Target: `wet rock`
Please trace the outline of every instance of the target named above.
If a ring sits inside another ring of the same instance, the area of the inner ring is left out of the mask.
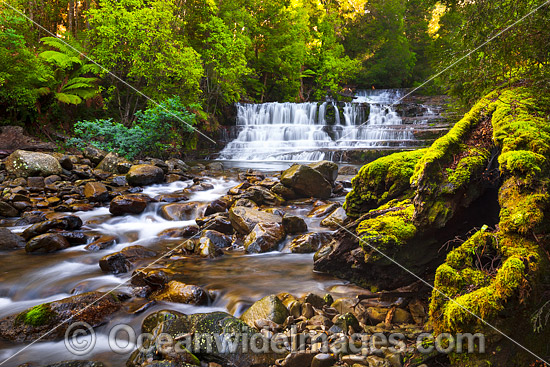
[[[8,228],[0,228],[0,250],[12,250],[21,248],[25,247],[25,240],[20,236],[11,232]]]
[[[259,223],[282,223],[282,217],[255,209],[244,207],[232,207],[229,212],[229,218],[233,226],[238,232],[242,234],[246,234],[250,233],[255,226]]]
[[[34,224],[28,228],[22,233],[22,237],[27,241],[34,237],[45,233],[52,230],[74,230],[82,228],[82,221],[79,217],[71,215],[60,215],[58,216],[49,216],[51,219],[41,222]]]
[[[51,364],[49,364],[44,367],[106,367],[102,362],[96,361],[71,360],[69,361],[64,361]]]
[[[170,269],[166,268],[139,268],[134,271],[132,275],[131,280],[132,285],[139,286],[148,286],[154,289],[158,289],[162,287],[170,281],[173,275],[173,273]]]
[[[113,176],[111,180],[112,184],[119,187],[123,187],[127,185],[127,181],[125,176]]]
[[[175,203],[166,205],[161,208],[161,215],[164,219],[173,221],[177,221],[190,220],[195,217],[199,203],[197,202],[189,202],[185,203]]]
[[[140,164],[142,165],[138,165],[132,166],[126,176],[128,183],[132,186],[145,186],[149,185],[162,183],[164,179],[164,173],[162,169],[156,166],[152,165]]]
[[[383,358],[375,356],[368,356],[367,359],[369,367],[391,367],[390,363],[386,360]]]
[[[247,253],[260,253],[277,250],[279,244],[285,237],[285,233],[282,224],[266,222],[267,223],[258,223],[247,236],[244,241],[244,246]]]
[[[332,191],[332,184],[326,180],[321,173],[310,167],[303,165],[295,164],[283,172],[280,179],[282,184],[292,189],[297,193],[307,197],[314,197],[323,199],[331,197]]]
[[[324,244],[328,243],[331,239],[331,235],[328,233],[316,232],[301,235],[297,237],[290,243],[289,248],[291,252],[296,253],[312,253],[318,251]]]
[[[232,188],[228,191],[228,194],[233,195],[238,195],[242,194],[245,190],[252,186],[248,181],[246,181]]]
[[[226,234],[233,234],[234,230],[231,222],[227,213],[218,213],[207,217],[203,217],[197,218],[195,220],[198,226],[202,229],[208,229],[217,231]]]
[[[185,226],[187,227],[169,229],[162,231],[158,236],[162,238],[178,238],[191,237],[199,233],[199,228],[195,226]]]
[[[119,156],[118,154],[114,153],[110,153],[105,156],[105,158],[97,165],[96,169],[115,174],[120,173],[118,168],[119,164],[128,163],[129,163],[127,160]]]
[[[215,200],[209,204],[206,208],[204,214],[204,216],[208,216],[212,214],[224,212],[226,211],[228,206],[227,202],[226,202],[222,200]]]
[[[97,182],[87,182],[84,188],[84,196],[89,200],[99,202],[103,202],[109,200],[109,193],[106,186],[101,183]]]
[[[174,338],[184,335],[193,336],[192,345],[200,346],[192,351],[203,362],[215,362],[224,366],[235,366],[244,367],[272,365],[281,355],[269,353],[253,353],[250,348],[243,348],[243,340],[250,341],[257,332],[254,328],[250,327],[240,320],[224,312],[216,312],[204,314],[183,315],[172,311],[160,311],[150,315],[143,321],[142,332],[149,332],[156,336],[166,333]],[[179,356],[172,355],[165,349],[156,349],[154,342],[149,353],[137,351],[131,356],[127,363],[128,367],[137,366],[155,356],[156,359],[178,361]],[[224,340],[238,334],[243,335],[242,339],[236,341],[234,353],[223,349],[222,344],[208,341]],[[185,366],[185,364],[178,362],[177,366]]]
[[[40,337],[43,340],[57,340],[63,338],[68,327],[72,324],[78,322],[87,322],[91,327],[96,327],[106,322],[109,316],[121,309],[123,296],[115,293],[89,292],[33,307],[18,314],[11,315],[0,319],[0,337],[15,342],[27,342],[34,341]],[[77,314],[76,310],[83,310],[93,302],[94,306],[87,309],[83,312]],[[67,322],[70,318],[72,322]]]
[[[334,183],[338,176],[338,165],[333,162],[324,160],[319,162],[308,164],[308,166],[319,172],[329,183],[334,184]]]
[[[129,194],[115,197],[111,202],[109,209],[110,213],[116,216],[118,215],[131,214],[141,214],[146,208],[148,204],[152,199],[147,196],[143,194]]]
[[[215,246],[214,242],[210,238],[202,236],[194,248],[194,251],[200,256],[206,258],[212,258],[217,257],[223,255],[223,251],[219,248]]]
[[[316,217],[318,218],[323,217],[328,215],[338,208],[341,205],[338,203],[330,202],[328,203],[318,202],[314,204],[314,208],[312,209],[308,215],[310,217]]]
[[[267,189],[261,186],[251,186],[245,190],[242,194],[238,195],[238,199],[247,199],[251,200],[259,205],[268,205],[272,206],[277,205],[281,205],[285,200],[278,195]]]
[[[325,300],[320,296],[314,293],[309,293],[303,297],[303,302],[311,304],[314,308],[321,309],[325,304]]]
[[[44,190],[45,186],[45,181],[44,177],[29,177],[27,180],[27,185],[31,192],[40,192]]]
[[[359,355],[347,355],[342,357],[342,362],[343,362],[350,366],[360,365],[361,366],[369,366],[369,362],[368,361],[367,356]]]
[[[62,169],[57,159],[47,154],[34,152],[30,152],[22,150],[17,150],[6,159],[6,170],[10,173],[16,175],[17,177],[48,176],[62,173]]]
[[[231,237],[224,234],[220,232],[213,230],[205,230],[199,240],[200,243],[207,242],[211,242],[215,248],[223,248],[230,247],[232,243]]]
[[[156,256],[156,252],[139,245],[125,247],[122,251],[110,254],[103,257],[99,262],[99,266],[103,271],[110,272],[114,274],[125,273],[129,271],[136,263],[143,259],[154,257]]]
[[[256,320],[268,320],[279,324],[283,324],[289,315],[289,311],[284,305],[281,300],[274,295],[269,295],[254,303],[241,317],[242,322],[243,321],[251,327],[254,327]]]
[[[189,198],[185,195],[181,193],[173,193],[171,194],[166,194],[160,195],[156,198],[159,202],[174,203],[185,201],[189,200]]]
[[[47,220],[46,215],[47,214],[42,211],[30,211],[23,213],[21,217],[16,223],[16,225],[20,226],[38,223]]]
[[[302,351],[297,352],[295,351],[287,355],[285,359],[282,361],[281,366],[286,367],[308,367],[310,366],[315,355],[316,354],[308,352]]]
[[[417,299],[411,302],[410,302],[408,306],[411,316],[416,324],[422,324],[424,323],[427,316],[424,306],[420,300]]]
[[[99,251],[107,248],[112,246],[116,243],[117,239],[117,237],[109,235],[104,235],[89,244],[85,247],[85,250],[93,252]]]
[[[189,166],[183,161],[179,159],[173,158],[166,161],[165,162],[168,167],[169,171],[173,171],[178,170],[184,172],[185,172],[189,170]]]
[[[58,234],[47,233],[42,235],[37,236],[28,241],[25,247],[26,253],[47,253],[59,251],[70,247],[69,242],[62,236]]]
[[[311,366],[312,367],[332,367],[336,362],[335,358],[331,355],[329,354],[322,353],[315,355],[315,356],[312,361]]]
[[[92,163],[96,165],[100,163],[107,155],[107,152],[90,145],[91,146],[87,146],[83,151],[83,154],[85,158],[89,159]]]
[[[56,233],[62,236],[68,241],[71,246],[75,246],[82,245],[87,243],[89,238],[85,233],[78,231],[65,231]]]
[[[206,305],[209,301],[209,296],[207,291],[202,288],[195,285],[188,285],[178,281],[172,280],[167,284],[163,290],[153,295],[152,298],[159,301],[164,301],[187,304],[198,305]]]
[[[333,319],[334,327],[340,330],[335,332],[342,332],[347,333],[350,329],[354,332],[358,332],[362,331],[359,322],[353,313],[349,312],[342,315],[337,316]]]
[[[282,224],[287,234],[295,234],[307,232],[308,228],[303,218],[293,215],[285,214],[282,220]]]
[[[58,160],[62,168],[68,171],[70,171],[73,169],[74,165],[74,163],[70,156],[65,156],[67,155],[60,157]]]
[[[358,170],[356,167],[352,166],[344,166],[340,168],[338,172],[340,175],[349,176],[353,175],[354,176],[358,174]]]
[[[259,208],[258,204],[251,200],[250,199],[240,198],[241,199],[237,199],[233,204],[233,208],[234,207],[240,206],[254,209],[259,209]]]
[[[3,201],[0,201],[0,216],[5,217],[15,217],[19,214],[18,210],[9,204]]]
[[[53,175],[46,177],[44,180],[44,182],[46,186],[51,185],[57,182],[61,181],[61,177],[57,175]]]
[[[211,171],[223,171],[224,169],[224,167],[222,163],[220,162],[213,162],[206,165],[206,168]]]
[[[339,229],[343,224],[346,218],[347,218],[345,210],[341,207],[339,207],[334,211],[327,217],[320,222],[321,226],[327,227],[333,229]]]

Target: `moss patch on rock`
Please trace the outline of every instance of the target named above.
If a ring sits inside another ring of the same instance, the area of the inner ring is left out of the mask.
[[[21,323],[32,326],[36,327],[46,325],[55,317],[55,313],[51,309],[49,303],[38,305],[33,307],[28,310],[21,313],[17,316],[16,321],[17,323]]]

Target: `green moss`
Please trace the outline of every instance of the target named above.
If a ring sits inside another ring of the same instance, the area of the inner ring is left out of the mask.
[[[456,168],[449,173],[447,181],[451,186],[453,190],[449,190],[448,193],[452,193],[470,183],[470,179],[474,173],[484,169],[486,167],[489,156],[489,152],[485,149],[473,149],[465,158],[461,159]]]
[[[55,315],[51,309],[49,303],[37,305],[19,314],[16,319],[16,322],[36,327],[46,325],[52,320]]]
[[[378,159],[362,167],[357,176],[352,179],[352,191],[347,195],[344,207],[349,217],[356,217],[389,201],[398,198],[412,195],[410,188],[410,178],[414,171],[414,168],[427,149],[420,149],[422,150],[409,151],[397,153],[384,157]]]

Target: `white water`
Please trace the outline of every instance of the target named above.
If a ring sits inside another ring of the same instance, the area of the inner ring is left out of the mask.
[[[358,91],[357,98],[352,102],[339,107],[336,103],[287,103],[237,104],[237,122],[238,136],[220,152],[220,159],[255,161],[314,161],[331,158],[331,151],[340,150],[393,147],[397,146],[406,147],[414,141],[411,129],[404,126],[392,104],[400,98],[401,92],[397,90]],[[328,111],[333,113],[332,126],[327,119]],[[371,110],[367,121],[365,110]]]

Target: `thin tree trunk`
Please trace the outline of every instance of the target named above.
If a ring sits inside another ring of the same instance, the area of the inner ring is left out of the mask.
[[[74,0],[69,0],[68,9],[68,29],[70,34],[73,35],[74,35],[74,11],[75,5]]]

